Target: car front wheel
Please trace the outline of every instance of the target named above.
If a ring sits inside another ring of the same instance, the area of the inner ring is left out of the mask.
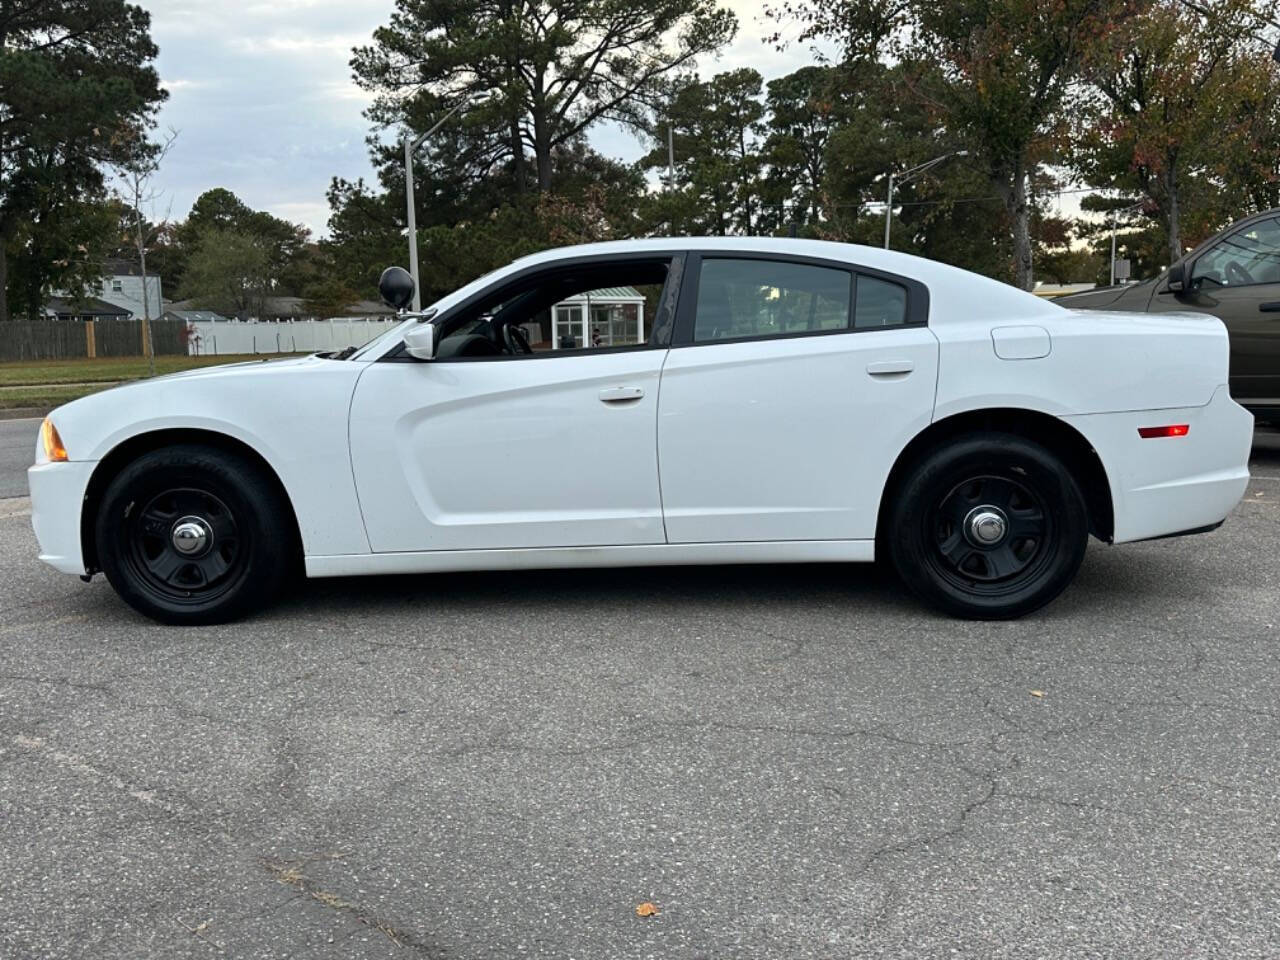
[[[179,445],[148,452],[126,466],[107,486],[97,516],[95,532],[99,562],[110,583],[124,600],[144,614],[168,624],[220,623],[235,619],[263,605],[279,591],[296,558],[287,504],[277,486],[258,463],[235,453],[194,445]]]
[[[976,434],[961,438],[921,459],[908,473],[890,511],[885,540],[897,572],[915,593],[949,614],[978,619],[1007,619],[1034,611],[1057,597],[1074,577],[1082,561],[1088,538],[1088,515],[1079,487],[1062,461],[1045,447],[1013,434]]]

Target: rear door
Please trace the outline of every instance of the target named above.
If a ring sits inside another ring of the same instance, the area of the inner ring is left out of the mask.
[[[937,376],[938,343],[927,327],[928,290],[917,282],[840,263],[789,257],[710,253],[689,258],[674,342],[662,372],[658,430],[659,469],[667,540],[671,543],[872,539],[885,478],[900,449],[931,420]]]
[[[1260,406],[1280,405],[1280,220],[1265,218],[1230,234],[1199,256],[1190,267],[1194,289],[1179,296],[1159,288],[1148,308],[1154,312],[1195,310],[1218,316],[1227,326],[1231,344],[1230,383],[1232,396],[1242,403]]]

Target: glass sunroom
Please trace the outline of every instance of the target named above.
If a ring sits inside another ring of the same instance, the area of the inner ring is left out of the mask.
[[[645,341],[645,296],[633,287],[624,286],[598,289],[575,295],[555,304],[552,309],[551,338],[551,350],[579,349],[585,347],[607,347],[639,344]]]

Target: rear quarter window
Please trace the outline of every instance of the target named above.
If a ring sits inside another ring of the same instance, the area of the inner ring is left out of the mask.
[[[854,321],[854,329],[870,329],[901,326],[907,324],[907,289],[899,284],[866,275],[858,275],[856,282]]]

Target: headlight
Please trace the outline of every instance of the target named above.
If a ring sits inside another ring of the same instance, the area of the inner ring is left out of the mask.
[[[45,418],[42,424],[41,431],[42,446],[46,459],[51,462],[60,462],[69,460],[67,452],[55,425],[49,418]]]

